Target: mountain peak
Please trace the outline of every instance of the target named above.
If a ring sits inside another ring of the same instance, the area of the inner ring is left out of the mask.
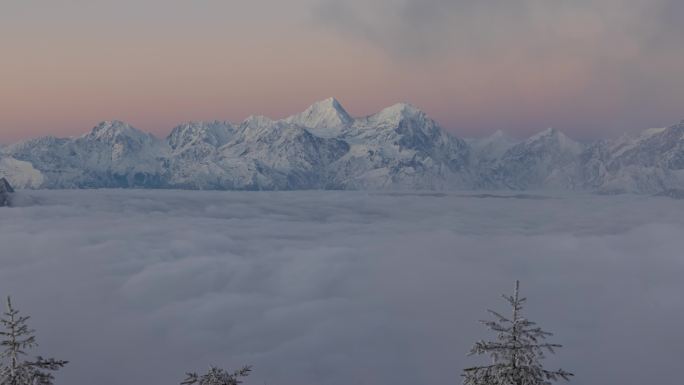
[[[493,141],[498,140],[512,140],[512,138],[502,130],[498,128],[495,132],[488,136],[483,139],[486,140]]]
[[[502,130],[499,129],[490,135],[485,137],[478,140],[478,142],[485,144],[492,143],[514,143],[517,141],[512,137],[510,136]]]
[[[111,121],[104,121],[95,126],[90,133],[86,135],[89,139],[104,140],[110,140],[120,136],[124,136],[138,138],[148,137],[149,135],[139,130],[120,120],[113,120]]]
[[[527,142],[533,142],[541,140],[554,139],[559,138],[561,141],[566,139],[570,140],[564,133],[559,130],[555,128],[550,127],[537,133],[531,136],[527,140]]]
[[[262,115],[251,115],[241,123],[240,127],[249,127],[253,128],[262,127],[273,125],[274,121],[270,118]]]
[[[312,130],[316,135],[323,136],[335,136],[339,134],[341,128],[349,126],[353,120],[336,98],[332,97],[314,103],[303,112],[285,119],[287,123],[299,125]]]
[[[323,100],[314,103],[312,106],[319,105],[332,107],[336,109],[340,109],[344,110],[338,100],[334,97],[330,97]]]
[[[211,122],[191,121],[179,125],[174,128],[167,138],[167,142],[174,150],[185,146],[202,142],[218,147],[226,143],[231,134],[234,130],[233,126],[228,122],[215,121]]]
[[[539,138],[547,136],[554,136],[562,133],[556,129],[552,127],[549,127],[539,132],[531,137],[532,138]]]
[[[332,111],[339,115],[346,117],[350,117],[346,111],[341,104],[337,99],[333,97],[328,97],[330,98],[315,102],[304,111],[308,111],[325,112]]]
[[[560,149],[579,154],[583,150],[583,145],[570,138],[560,131],[554,128],[548,128],[530,137],[525,141],[529,145],[538,142],[547,143],[551,142],[557,144]]]
[[[110,121],[103,121],[97,124],[93,129],[93,131],[114,130],[121,130],[131,128],[129,124],[123,121],[119,120],[112,120]]]
[[[406,103],[398,103],[384,109],[377,114],[376,117],[382,120],[396,119],[409,118],[418,116],[425,115],[425,113],[416,107],[410,104]]]
[[[509,149],[515,145],[518,142],[500,129],[490,135],[482,138],[468,140],[468,142],[472,147],[477,155],[478,155],[485,159],[492,159],[500,157]]]

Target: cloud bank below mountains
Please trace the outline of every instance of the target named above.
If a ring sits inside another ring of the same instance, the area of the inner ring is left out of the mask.
[[[2,210],[0,218],[0,293],[14,295],[18,307],[31,316],[41,344],[40,353],[73,361],[57,379],[64,384],[166,384],[179,382],[186,370],[201,370],[210,364],[232,367],[253,363],[256,372],[248,383],[288,384],[438,384],[458,382],[461,368],[481,361],[465,355],[473,341],[489,336],[476,321],[485,317],[485,308],[506,309],[498,294],[511,291],[514,279],[522,279],[529,317],[556,334],[553,340],[566,346],[547,362],[577,373],[572,384],[641,385],[657,378],[661,385],[677,385],[684,339],[678,331],[684,319],[684,305],[680,302],[684,221],[674,200],[642,197],[558,196],[553,199],[486,199],[444,194],[378,194],[343,192],[265,192],[261,193],[101,190],[97,191],[23,191],[16,198],[17,207]]]

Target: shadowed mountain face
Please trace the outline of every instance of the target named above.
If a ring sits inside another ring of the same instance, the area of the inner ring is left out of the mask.
[[[14,193],[14,191],[12,187],[9,183],[6,178],[0,178],[0,207],[9,206],[10,204],[10,194]]]
[[[151,135],[138,130],[121,121],[101,122],[89,133],[78,138],[68,139],[45,137],[31,140],[10,146],[4,150],[12,158],[29,163],[42,174],[44,181],[41,187],[50,188],[152,187],[161,187],[165,185],[163,178],[164,169],[163,165],[167,152],[167,146],[165,142]]]
[[[646,130],[640,135],[587,144],[578,143],[556,130],[548,129],[522,141],[517,141],[499,132],[488,138],[464,141],[446,132],[423,112],[409,104],[397,104],[368,117],[352,118],[335,98],[330,98],[316,103],[301,113],[278,121],[256,115],[238,124],[226,122],[191,122],[177,126],[164,141],[119,121],[103,122],[81,137],[67,139],[50,137],[29,140],[0,149],[0,174],[20,188],[97,188],[101,187],[263,190],[330,189],[402,189],[406,190],[487,189],[525,190],[530,189],[567,189],[614,193],[625,192],[652,193],[684,187],[684,122],[667,128]]]
[[[582,145],[570,139],[558,130],[548,129],[531,137],[523,142],[513,145],[499,157],[495,158],[490,169],[482,172],[489,178],[490,187],[496,188],[501,186],[515,190],[549,188],[575,188],[577,160],[583,149]]]

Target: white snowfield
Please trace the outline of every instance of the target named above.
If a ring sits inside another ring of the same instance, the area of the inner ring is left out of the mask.
[[[166,139],[159,139],[119,121],[102,122],[88,134],[75,138],[43,137],[0,148],[0,173],[18,188],[161,188],[239,190],[291,190],[314,189],[369,190],[448,190],[497,189],[518,190],[545,189],[587,191],[607,193],[654,193],[684,188],[684,122],[666,128],[645,130],[641,135],[587,144],[578,143],[557,130],[549,129],[519,142],[498,131],[489,138],[462,140],[446,132],[423,112],[409,104],[397,104],[368,117],[352,118],[334,97],[316,103],[301,113],[278,121],[261,116],[253,116],[238,124],[227,122],[189,122],[176,127]]]
[[[16,186],[20,188],[39,188],[44,183],[44,179],[42,173],[34,168],[30,162],[20,161],[10,157],[0,157],[0,178],[4,177],[9,181],[12,186]]]

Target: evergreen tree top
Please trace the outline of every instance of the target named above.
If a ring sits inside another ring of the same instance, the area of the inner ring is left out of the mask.
[[[54,379],[53,374],[47,371],[56,371],[64,366],[69,362],[50,358],[46,359],[38,355],[34,361],[22,360],[22,357],[27,355],[26,350],[37,346],[33,330],[28,327],[27,322],[30,318],[29,316],[20,316],[18,311],[13,307],[11,299],[7,296],[7,308],[0,320],[0,345],[2,349],[0,356],[0,385],[52,385]]]
[[[224,369],[212,366],[211,366],[208,372],[201,376],[196,373],[187,373],[187,379],[182,382],[181,385],[191,385],[195,384],[200,385],[237,385],[243,383],[239,378],[247,377],[251,372],[251,366],[245,366],[231,373]]]
[[[521,298],[519,294],[519,281],[516,281],[515,288],[513,295],[503,295],[504,299],[508,302],[512,309],[510,318],[492,310],[488,310],[495,320],[485,320],[479,321],[497,334],[496,340],[490,341],[477,341],[468,355],[489,355],[492,361],[491,365],[471,367],[464,369],[464,385],[551,385],[552,381],[556,381],[560,379],[568,380],[573,374],[561,369],[553,371],[545,370],[541,362],[545,357],[545,352],[553,352],[562,345],[544,342],[546,338],[553,335],[542,329],[522,315],[523,308],[526,298]]]

